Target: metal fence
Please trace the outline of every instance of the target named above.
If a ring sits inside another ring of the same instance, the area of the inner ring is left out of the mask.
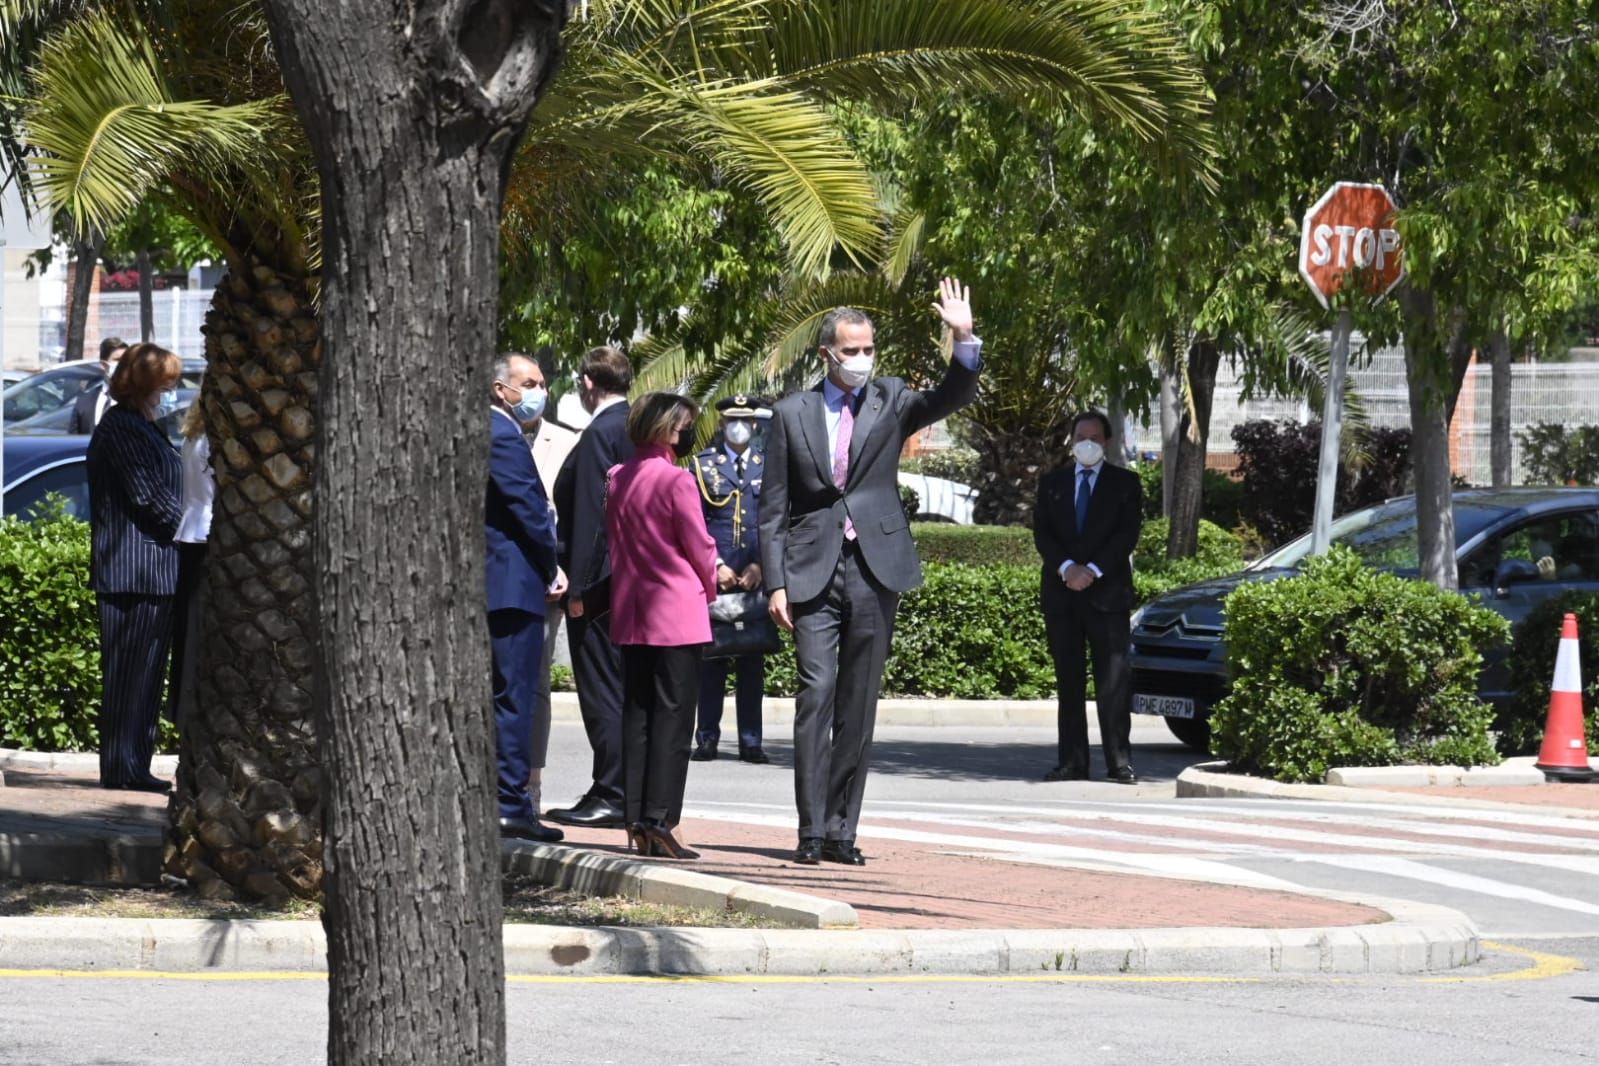
[[[184,356],[204,355],[204,340],[201,329],[214,289],[167,289],[153,293],[153,341]],[[134,292],[101,292],[92,300],[86,327],[84,357],[93,357],[101,338],[115,336],[131,342],[139,339],[141,334],[138,293]],[[60,362],[65,352],[67,314],[65,304],[42,304],[39,309],[38,328],[38,359],[40,366]]]

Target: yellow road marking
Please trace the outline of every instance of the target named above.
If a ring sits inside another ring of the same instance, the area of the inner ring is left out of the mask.
[[[1422,979],[1428,983],[1454,983],[1537,980],[1563,976],[1585,969],[1579,959],[1545,953],[1497,942],[1483,941],[1480,946],[1485,949],[1523,957],[1531,961],[1532,965],[1519,970],[1486,975],[1460,976],[1443,976]]]

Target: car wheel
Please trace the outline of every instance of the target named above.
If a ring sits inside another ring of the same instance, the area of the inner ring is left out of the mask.
[[[1186,746],[1197,751],[1209,752],[1210,732],[1207,712],[1201,711],[1193,718],[1166,717],[1165,721],[1168,728],[1175,737]]]

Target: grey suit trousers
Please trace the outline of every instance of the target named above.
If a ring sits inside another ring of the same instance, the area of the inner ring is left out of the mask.
[[[884,588],[869,572],[853,542],[845,542],[829,584],[819,597],[792,606],[799,686],[794,722],[795,788],[800,838],[854,841],[863,798],[880,686],[890,648],[899,595]]]

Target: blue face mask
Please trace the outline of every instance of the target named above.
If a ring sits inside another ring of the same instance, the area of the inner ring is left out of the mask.
[[[174,388],[160,392],[154,413],[157,418],[163,418],[176,411],[178,404],[178,393]]]
[[[511,412],[520,422],[530,422],[540,418],[546,405],[547,393],[545,389],[539,388],[529,388],[522,390],[522,398],[511,406]]]

